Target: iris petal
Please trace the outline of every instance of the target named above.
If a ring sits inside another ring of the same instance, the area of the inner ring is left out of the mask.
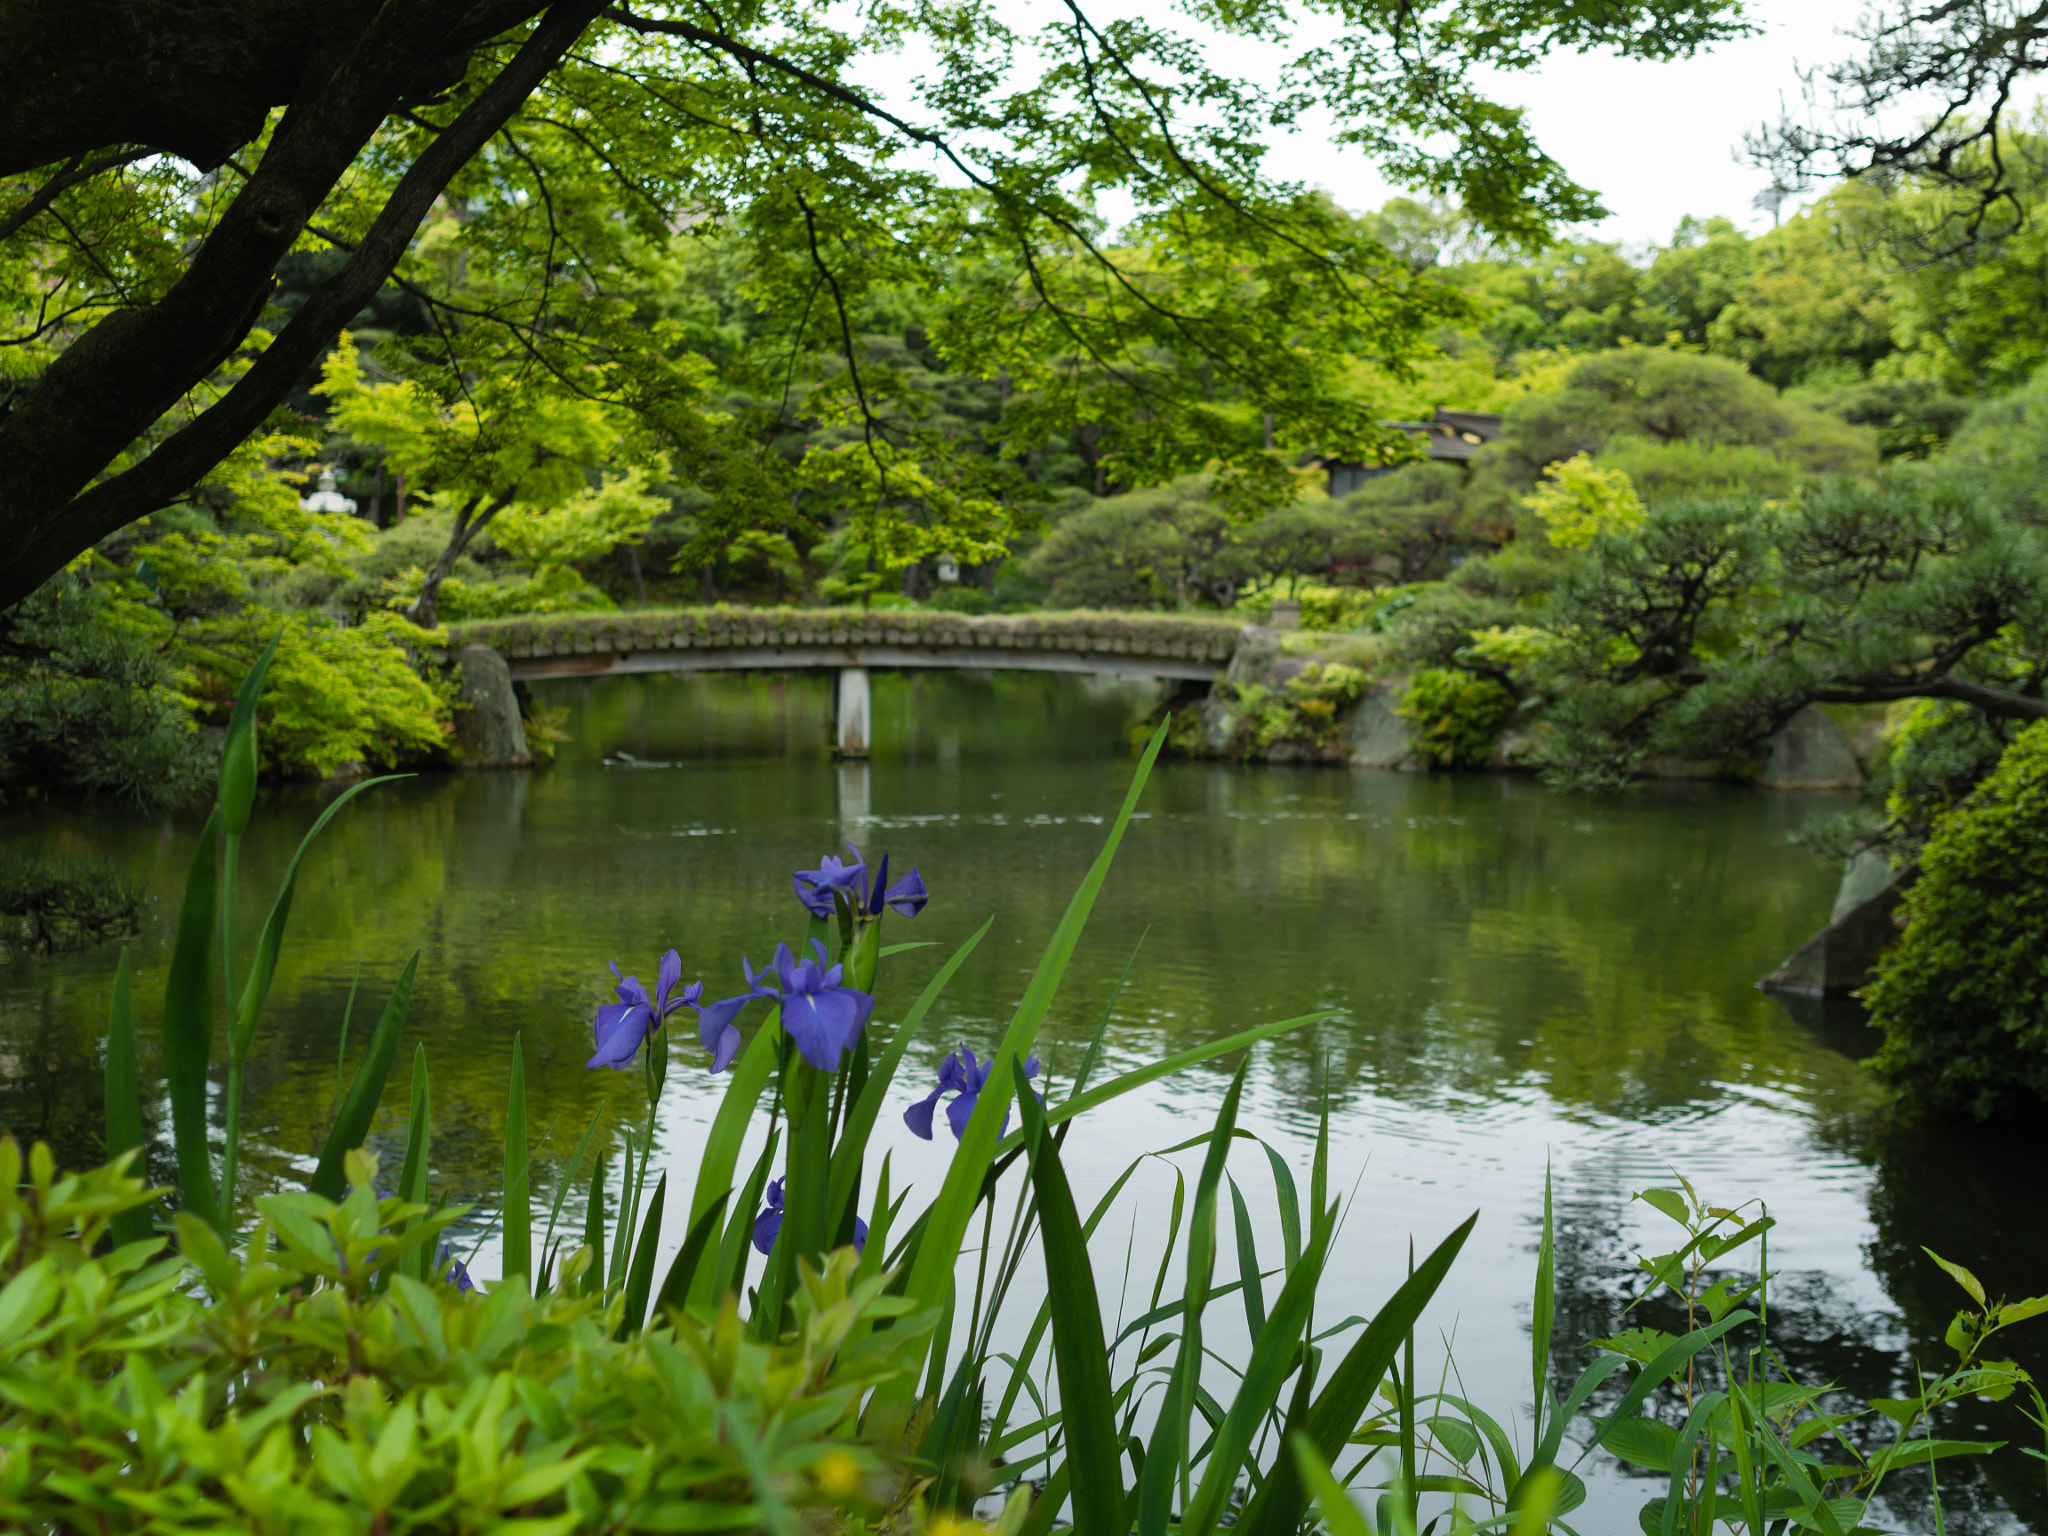
[[[607,1005],[600,1008],[597,1023],[596,1052],[586,1065],[591,1068],[603,1066],[621,1069],[630,1063],[645,1037],[652,1020],[651,1010],[637,1005]]]
[[[784,1213],[780,1210],[769,1210],[760,1216],[754,1226],[752,1238],[754,1247],[764,1255],[770,1254],[784,1219]]]
[[[957,1141],[962,1138],[979,1099],[979,1092],[963,1092],[954,1099],[947,1109],[947,1117]]]
[[[933,1140],[933,1117],[939,1099],[946,1090],[943,1085],[934,1089],[929,1096],[906,1109],[903,1116],[904,1122],[914,1135],[928,1141]]]

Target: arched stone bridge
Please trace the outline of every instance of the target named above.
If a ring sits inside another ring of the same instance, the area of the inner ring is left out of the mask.
[[[1242,635],[1236,622],[1134,614],[1067,613],[978,617],[934,612],[715,608],[544,616],[449,625],[453,647],[486,646],[503,655],[514,679],[532,680],[649,672],[826,668],[840,672],[838,736],[842,752],[862,756],[868,744],[868,670],[879,668],[975,668],[1040,670],[1213,681],[1225,674]]]

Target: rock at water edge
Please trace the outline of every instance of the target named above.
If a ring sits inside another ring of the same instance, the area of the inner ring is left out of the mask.
[[[532,762],[509,665],[495,649],[484,646],[466,646],[455,649],[449,658],[458,669],[457,706],[454,719],[457,752],[464,766],[472,768],[526,767]]]
[[[1861,787],[1863,775],[1851,745],[1839,726],[1819,706],[1807,705],[1771,738],[1766,757],[1755,782],[1768,787],[1791,789],[1840,789]]]
[[[1345,737],[1350,749],[1349,759],[1353,766],[1392,769],[1413,769],[1417,764],[1410,723],[1394,712],[1403,690],[1399,683],[1382,683],[1371,689],[1355,708],[1345,726]]]
[[[1854,991],[1868,982],[1877,959],[1898,938],[1899,928],[1895,918],[1904,894],[1917,875],[1917,866],[1910,866],[1897,877],[1829,923],[1776,970],[1758,981],[1762,990],[1820,997]]]

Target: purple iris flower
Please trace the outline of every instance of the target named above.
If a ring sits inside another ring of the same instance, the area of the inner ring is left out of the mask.
[[[963,1045],[957,1052],[949,1054],[940,1065],[937,1086],[930,1095],[904,1112],[904,1121],[913,1133],[923,1139],[933,1140],[933,1117],[939,1098],[950,1091],[957,1095],[947,1107],[947,1118],[957,1142],[962,1137],[994,1065],[994,1060],[979,1062],[972,1050]],[[1034,1056],[1025,1061],[1026,1078],[1037,1076],[1042,1067]],[[1008,1116],[1006,1112],[1000,1135],[1007,1132]]]
[[[758,997],[781,1002],[783,1027],[807,1062],[823,1071],[837,1071],[843,1055],[859,1038],[876,1002],[872,995],[842,985],[843,966],[828,965],[824,941],[812,940],[817,959],[796,960],[786,943],[778,945],[770,968],[758,974],[742,959],[750,990],[699,1009],[704,1042],[713,1055],[713,1071],[723,1070],[737,1051],[740,1037],[733,1020],[744,1006]]]
[[[771,1252],[784,1218],[784,1180],[778,1179],[770,1183],[766,1192],[767,1206],[755,1224],[752,1239],[755,1248],[765,1256]],[[863,1250],[868,1236],[868,1225],[856,1216],[854,1224],[853,1244],[857,1251]]]
[[[704,988],[700,981],[676,991],[682,966],[678,952],[672,948],[660,958],[656,992],[651,999],[636,975],[620,978],[615,990],[620,1001],[598,1007],[594,1025],[596,1052],[586,1065],[591,1069],[606,1065],[618,1071],[631,1063],[644,1040],[665,1022],[668,1015],[686,1006],[699,1007]],[[616,962],[610,966],[616,979],[620,976]]]
[[[475,1287],[463,1261],[457,1256],[452,1243],[444,1242],[440,1246],[435,1262],[437,1270],[446,1266],[442,1272],[444,1280],[459,1292],[465,1293],[473,1291]]]
[[[819,869],[796,871],[792,879],[799,900],[814,917],[827,920],[834,915],[836,895],[843,893],[856,916],[878,917],[885,907],[905,917],[915,917],[929,899],[928,892],[915,868],[892,886],[887,880],[888,860],[885,855],[870,883],[865,862],[857,849],[849,843],[850,861],[842,861],[830,854],[821,858]]]
[[[849,842],[847,846],[852,860],[843,862],[833,855],[822,856],[819,869],[795,871],[793,883],[799,901],[815,918],[830,919],[835,911],[834,896],[839,893],[845,893],[850,905],[857,905],[865,882],[866,868],[858,852]]]

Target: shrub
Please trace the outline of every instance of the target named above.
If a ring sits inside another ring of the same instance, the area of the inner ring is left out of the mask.
[[[272,1196],[245,1244],[232,1249],[198,1218],[181,1212],[171,1255],[159,1237],[102,1248],[111,1221],[155,1196],[119,1164],[61,1178],[41,1145],[25,1159],[13,1139],[0,1140],[0,1365],[9,1388],[0,1415],[0,1524],[17,1531],[516,1531],[545,1533],[787,1528],[805,1506],[861,1507],[890,1492],[881,1458],[854,1433],[864,1395],[915,1368],[929,1327],[906,1327],[880,1276],[855,1279],[851,1248],[804,1275],[793,1332],[774,1344],[748,1337],[732,1304],[700,1322],[679,1314],[621,1339],[622,1297],[583,1290],[590,1249],[570,1259],[555,1290],[533,1298],[517,1285],[474,1291],[457,1264],[404,1265],[428,1250],[455,1214],[373,1195],[369,1154],[351,1154],[352,1192],[339,1204],[307,1193]]]
[[[1881,959],[1865,998],[1886,1039],[1874,1063],[1882,1075],[1939,1110],[1987,1118],[2002,1111],[2037,1107],[2048,1094],[2048,722],[2025,730],[1970,799],[1937,819],[1921,856],[1921,876],[1904,900],[1907,925],[1899,943]]]
[[[56,578],[0,617],[0,797],[13,798],[44,793],[113,795],[149,807],[174,804],[203,790],[212,775],[211,754],[197,736],[175,685],[174,670],[145,637],[111,618],[102,591],[65,574]]]
[[[1313,661],[1278,687],[1255,686],[1245,689],[1239,700],[1250,752],[1264,756],[1283,743],[1304,747],[1319,753],[1334,747],[1341,727],[1342,712],[1364,695],[1368,680],[1363,672],[1340,663]]]
[[[1413,724],[1417,754],[1432,768],[1474,768],[1486,765],[1491,749],[1515,703],[1513,695],[1499,683],[1461,671],[1431,667],[1413,674],[1395,711]]]

